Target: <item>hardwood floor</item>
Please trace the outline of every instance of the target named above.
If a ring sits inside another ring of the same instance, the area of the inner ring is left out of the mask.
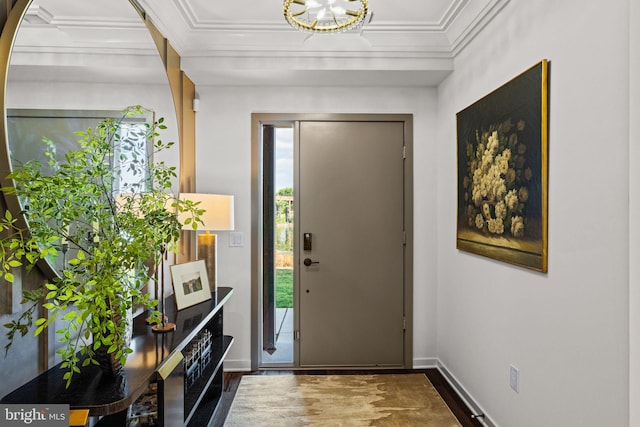
[[[264,370],[252,372],[225,372],[225,386],[221,402],[214,419],[213,427],[222,427],[227,416],[242,376],[247,375],[324,375],[357,374],[406,373],[424,373],[439,393],[463,427],[471,427],[482,426],[479,422],[471,417],[472,414],[450,385],[437,369],[427,369],[423,370],[374,370],[370,371],[364,370],[302,370],[298,371],[286,370]]]

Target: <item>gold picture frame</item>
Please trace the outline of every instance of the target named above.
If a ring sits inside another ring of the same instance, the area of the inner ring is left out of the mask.
[[[457,202],[457,249],[542,272],[547,272],[548,264],[548,79],[549,62],[545,59],[471,105],[457,113]]]

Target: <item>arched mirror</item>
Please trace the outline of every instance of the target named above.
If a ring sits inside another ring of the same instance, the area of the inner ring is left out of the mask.
[[[45,145],[41,142],[44,136],[58,145],[58,156],[76,143],[77,137],[74,133],[92,127],[106,117],[118,117],[120,111],[130,105],[142,105],[149,111],[149,115],[135,120],[151,120],[163,117],[167,128],[160,137],[165,141],[179,141],[175,108],[165,68],[155,43],[141,16],[134,0],[93,0],[88,2],[72,0],[19,0],[14,7],[24,7],[24,13],[17,27],[7,72],[3,110],[5,114],[4,131],[0,133],[0,163],[3,185],[7,185],[5,177],[17,163],[44,156]],[[162,152],[162,160],[179,168],[179,145],[175,144],[170,151]],[[46,275],[55,275],[64,259],[50,259],[42,269]],[[19,201],[7,197],[8,208],[15,214],[22,209]]]

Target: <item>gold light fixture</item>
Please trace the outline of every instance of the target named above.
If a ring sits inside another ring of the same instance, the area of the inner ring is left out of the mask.
[[[285,18],[294,28],[313,33],[324,33],[339,32],[357,28],[362,25],[368,12],[367,0],[284,0],[284,14]]]

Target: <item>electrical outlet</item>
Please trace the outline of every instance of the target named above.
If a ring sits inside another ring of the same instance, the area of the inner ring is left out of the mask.
[[[520,383],[519,369],[512,365],[510,365],[510,369],[509,380],[510,386],[515,392],[519,393]]]

